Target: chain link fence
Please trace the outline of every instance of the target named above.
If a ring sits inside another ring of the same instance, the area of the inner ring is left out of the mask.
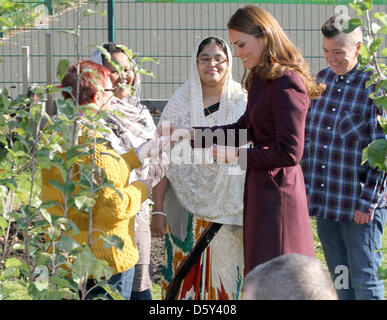
[[[205,36],[216,35],[228,40],[226,24],[228,20],[235,11],[246,4],[238,1],[228,2],[214,1],[210,3],[201,2],[191,3],[187,1],[163,2],[116,0],[114,5],[115,35],[116,42],[127,46],[140,56],[154,57],[160,61],[158,65],[150,62],[144,63],[143,67],[155,73],[155,79],[143,76],[142,98],[160,100],[169,98],[173,93],[188,77],[192,51],[196,43]],[[11,96],[22,93],[22,46],[29,46],[31,66],[30,73],[30,83],[44,84],[47,80],[46,63],[46,33],[52,33],[52,55],[54,70],[60,58],[75,62],[78,46],[81,59],[87,59],[94,47],[108,40],[109,28],[107,15],[95,14],[83,17],[85,10],[90,9],[100,13],[108,11],[108,0],[83,4],[81,8],[81,34],[78,45],[74,32],[77,26],[78,16],[78,7],[65,8],[60,0],[56,0],[52,9],[53,16],[48,16],[33,28],[21,28],[0,39],[1,43],[0,52],[0,87],[9,87]],[[272,0],[257,4],[274,15],[291,39],[301,51],[311,67],[312,72],[316,73],[327,65],[322,56],[322,43],[320,27],[329,17],[339,12],[346,12],[355,17],[355,11],[348,6],[348,1],[324,1],[331,4],[309,4],[314,1]],[[234,79],[239,81],[243,73],[243,67],[240,61],[234,58]],[[387,4],[374,5],[374,12],[380,11],[386,12]]]

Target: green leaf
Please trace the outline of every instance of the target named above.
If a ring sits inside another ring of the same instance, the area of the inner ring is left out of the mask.
[[[95,200],[87,196],[78,196],[80,197],[76,197],[74,202],[78,210],[83,211],[84,211],[88,208],[93,207],[95,203]]]
[[[8,193],[8,188],[6,186],[2,185],[0,185],[0,196],[1,198],[5,198],[7,197],[9,192]]]
[[[379,80],[375,83],[377,83],[375,89],[376,92],[379,92],[380,89],[384,90],[384,92],[387,92],[387,79],[381,79],[383,80]]]
[[[142,57],[140,61],[140,63],[147,62],[153,62],[157,64],[159,64],[159,60],[155,58],[149,57]]]
[[[377,118],[379,123],[383,130],[386,135],[387,135],[387,118],[381,117],[383,116],[378,116]]]
[[[20,276],[20,272],[18,268],[14,267],[7,267],[2,275],[2,277],[3,277],[7,279],[14,278],[18,278]]]
[[[378,74],[374,73],[376,74],[371,75],[369,80],[366,82],[366,86],[367,88],[375,83],[375,79],[376,81],[379,77],[379,74]]]
[[[60,59],[57,66],[57,76],[59,81],[62,81],[69,67],[69,61],[66,59]]]
[[[116,288],[112,286],[107,283],[101,285],[109,294],[114,300],[124,300],[124,297],[120,294]]]
[[[122,250],[124,245],[124,241],[119,237],[115,235],[110,236],[108,235],[105,235],[101,236],[104,242],[103,241],[104,245],[103,246],[106,250],[115,246],[116,247],[120,250]]]
[[[90,9],[86,9],[83,13],[83,17],[85,17],[98,13],[95,11]]]
[[[377,39],[373,41],[370,45],[370,52],[371,54],[377,52],[379,47],[383,40],[382,37],[378,37]]]
[[[78,287],[69,279],[65,277],[54,276],[54,283],[60,288],[65,288],[65,289],[69,288],[75,291],[79,290],[78,289]]]
[[[360,3],[361,9],[365,11],[368,10],[372,10],[373,4],[372,5],[372,0],[360,0],[362,1],[357,1]]]
[[[29,267],[26,261],[25,260],[19,268],[18,266],[19,271],[26,277],[29,277],[29,271],[30,273]],[[34,251],[30,250],[30,253],[33,254],[33,252]]]
[[[346,33],[350,33],[358,27],[363,25],[363,23],[361,19],[357,18],[353,18],[348,21],[348,28],[344,29],[343,32]]]
[[[2,17],[0,17],[0,25],[3,31],[5,31],[13,27],[12,23],[9,19]]]
[[[61,91],[68,92],[68,93],[72,93],[72,87],[70,86],[62,88],[61,87]]]
[[[68,182],[64,184],[61,182],[53,180],[50,180],[47,182],[51,184],[65,195],[68,195],[72,193],[75,189],[75,183],[71,181],[68,181]]]
[[[8,188],[13,190],[17,189],[17,184],[14,178],[10,178],[5,180],[0,179],[0,185],[2,185]]]
[[[351,7],[356,10],[357,15],[359,16],[363,15],[364,12],[363,11],[360,5],[361,4],[356,3],[359,1],[354,0],[356,1],[352,2],[349,3],[350,7]]]
[[[72,29],[74,30],[69,30],[57,31],[60,32],[66,33],[72,35],[76,37],[78,37],[78,33],[77,29]]]
[[[68,6],[73,6],[75,5],[75,1],[67,0],[61,0],[60,3],[62,5],[64,4]]]
[[[41,252],[36,255],[36,263],[39,265],[45,265],[50,261],[52,257],[50,253],[45,252]]]
[[[368,147],[363,150],[363,162],[368,161],[369,165],[373,168],[377,167],[382,170],[387,170],[387,140],[383,139],[379,139],[372,141],[368,146]]]
[[[0,216],[0,228],[4,230],[8,227],[8,222],[4,217]]]
[[[53,154],[50,150],[46,149],[42,149],[44,150],[38,150],[35,155],[36,155],[36,159],[38,160],[38,164],[40,168],[44,168],[48,169],[52,167],[53,155]]]
[[[352,0],[354,1],[350,3],[350,6],[356,10],[357,11],[357,15],[361,15],[364,14],[365,11],[373,9],[372,8],[372,0]]]
[[[134,54],[133,54],[132,50],[128,49],[126,46],[122,45],[117,45],[117,47],[121,48],[130,58],[130,60],[134,58]]]
[[[73,238],[66,236],[64,236],[58,241],[57,246],[59,249],[67,252],[70,253],[75,249],[79,248],[80,246]]]
[[[27,282],[24,280],[19,279],[15,281],[14,280],[10,280],[2,281],[2,293],[4,293],[4,298],[2,299],[13,300],[32,300],[32,298],[28,291],[27,286],[28,288]]]
[[[376,12],[374,15],[375,18],[382,22],[384,26],[387,26],[387,14],[383,12]]]
[[[42,291],[48,289],[49,283],[49,272],[48,268],[44,265],[38,265],[35,269],[33,273],[34,277],[35,277],[34,282],[34,284],[36,288],[38,291]]]
[[[71,271],[72,271],[72,275],[74,282],[78,284],[78,286],[79,286],[84,283],[85,283],[88,277],[91,273],[92,269],[94,266],[96,259],[92,252],[91,252],[89,247],[85,246],[82,246],[83,251],[79,254],[77,255]]]
[[[20,267],[22,265],[22,261],[16,258],[8,258],[5,263],[6,268],[15,267]]]
[[[140,68],[137,72],[140,74],[141,74],[152,77],[153,78],[155,78],[155,74],[154,76],[153,72],[145,70],[145,69]]]
[[[46,231],[48,236],[51,241],[55,241],[60,237],[61,233],[60,229],[54,226],[49,226]]]
[[[387,106],[387,95],[383,95],[385,96],[378,96],[374,98],[373,99],[373,103],[374,101],[375,105],[380,106]]]
[[[92,271],[92,274],[94,278],[98,281],[99,281],[103,278],[108,279],[113,275],[113,270],[106,261],[102,260],[96,260],[96,262]]]
[[[378,24],[376,23],[372,23],[371,25],[371,29],[374,34],[376,34],[380,31],[382,27]]]
[[[382,279],[387,279],[387,268],[386,268],[382,266],[380,268],[379,266],[378,272],[379,278]]]
[[[95,11],[90,9],[86,9],[83,13],[84,18],[85,17],[89,17],[87,16],[98,14],[96,15],[106,16],[106,10],[100,11]]]
[[[45,209],[41,208],[40,211],[41,214],[46,221],[47,221],[50,225],[52,221],[51,217],[51,214]]]
[[[23,218],[22,214],[20,212],[16,211],[11,211],[13,212],[10,212],[6,214],[4,214],[5,217],[12,222],[18,221],[19,220]]]
[[[387,57],[387,48],[384,48],[381,53],[381,54],[383,57]]]
[[[12,250],[18,251],[25,250],[25,245],[21,243],[17,243],[15,244],[14,244],[12,248],[14,249]]]
[[[66,226],[66,230],[65,230],[68,235],[79,235],[80,233],[80,232],[77,226],[72,220],[63,218],[64,217],[59,217],[57,221],[54,222],[57,223],[62,223]],[[70,232],[71,230],[71,234]]]
[[[88,149],[86,146],[79,145],[71,148],[66,152],[66,164],[68,169],[70,168],[72,164],[77,162],[82,156],[87,155],[89,150]]]

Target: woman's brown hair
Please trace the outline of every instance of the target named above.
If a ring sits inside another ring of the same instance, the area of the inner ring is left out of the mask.
[[[325,90],[325,86],[315,82],[314,78],[309,71],[309,66],[304,59],[299,51],[290,40],[274,17],[266,11],[254,5],[248,5],[237,10],[230,19],[227,25],[228,29],[234,30],[254,36],[257,38],[264,38],[266,47],[263,51],[261,59],[263,66],[255,66],[246,76],[246,68],[242,80],[242,84],[248,90],[257,74],[262,80],[267,81],[281,77],[287,70],[294,70],[300,75],[305,85],[308,94],[311,99],[316,98]]]

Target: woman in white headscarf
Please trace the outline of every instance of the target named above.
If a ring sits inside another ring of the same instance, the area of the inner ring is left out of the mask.
[[[113,98],[112,98],[109,111],[115,111],[119,113],[110,112],[108,121],[112,126],[119,139],[118,143],[112,143],[113,148],[119,153],[125,152],[131,148],[136,148],[146,141],[154,139],[156,128],[154,121],[148,109],[140,103],[140,75],[135,73],[135,63],[121,47],[111,42],[105,42],[102,46],[111,56],[111,60],[120,65],[122,69],[120,74],[101,52],[97,49],[92,52],[91,57],[93,61],[103,65],[108,68],[111,72],[110,78],[115,89]],[[131,300],[151,300],[152,298],[150,289],[152,285],[151,245],[150,220],[150,206],[152,202],[149,198],[141,204],[141,209],[137,214],[135,218],[135,238],[139,254],[139,260],[135,267],[135,271],[132,289]],[[162,157],[157,156],[143,161],[145,161],[141,168],[133,170],[130,177],[130,182],[138,180],[147,180],[153,188],[165,174],[167,167],[165,158],[163,162]],[[135,89],[133,95],[129,94],[130,90],[124,86],[131,86]]]
[[[154,205],[152,215],[151,231],[154,236],[165,236],[166,254],[162,272],[161,286],[163,299],[198,299],[203,300],[238,299],[243,273],[242,223],[243,201],[243,191],[245,172],[240,170],[238,164],[216,164],[211,161],[211,149],[192,149],[188,139],[184,139],[174,145],[171,151],[171,156],[167,174],[153,190]],[[212,36],[204,39],[196,47],[192,56],[191,75],[187,82],[176,91],[165,107],[159,123],[169,121],[178,127],[209,126],[233,123],[244,113],[246,106],[246,95],[239,83],[232,80],[232,53],[223,39]]]

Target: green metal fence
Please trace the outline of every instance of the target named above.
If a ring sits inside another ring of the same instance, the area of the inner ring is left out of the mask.
[[[152,2],[146,1],[114,0],[114,15],[93,15],[81,18],[81,35],[79,43],[81,58],[85,59],[89,57],[93,46],[109,39],[115,39],[117,43],[124,44],[140,55],[159,58],[160,64],[146,63],[144,67],[154,72],[156,78],[143,77],[142,97],[146,99],[168,99],[179,86],[187,79],[189,72],[189,62],[194,45],[202,38],[208,35],[217,35],[228,40],[226,25],[229,18],[236,9],[248,3],[247,2],[233,1],[226,2],[216,1],[208,2],[198,1],[194,3],[187,1]],[[56,0],[56,5],[53,16],[49,18],[48,28],[44,29],[34,28],[30,30],[20,30],[2,41],[0,49],[0,57],[3,61],[0,65],[0,86],[15,86],[11,90],[12,96],[22,91],[21,64],[21,46],[30,46],[31,68],[31,83],[46,83],[45,33],[52,33],[53,41],[53,59],[55,67],[59,59],[68,59],[75,62],[76,48],[76,38],[69,31],[77,26],[77,7],[61,11],[60,1]],[[320,32],[321,25],[333,14],[347,10],[349,14],[354,16],[355,12],[348,6],[348,1],[315,0],[289,1],[283,0],[253,1],[274,15],[292,40],[303,53],[313,72],[317,72],[326,65],[322,55],[322,42]],[[81,9],[83,13],[87,8],[99,12],[108,11],[108,1],[104,0],[96,4],[92,2],[84,4]],[[240,80],[244,68],[236,58],[234,64],[234,79]],[[375,11],[386,11],[387,0],[378,0]],[[115,28],[108,28],[108,21],[115,21]],[[311,4],[316,2],[330,4]]]

